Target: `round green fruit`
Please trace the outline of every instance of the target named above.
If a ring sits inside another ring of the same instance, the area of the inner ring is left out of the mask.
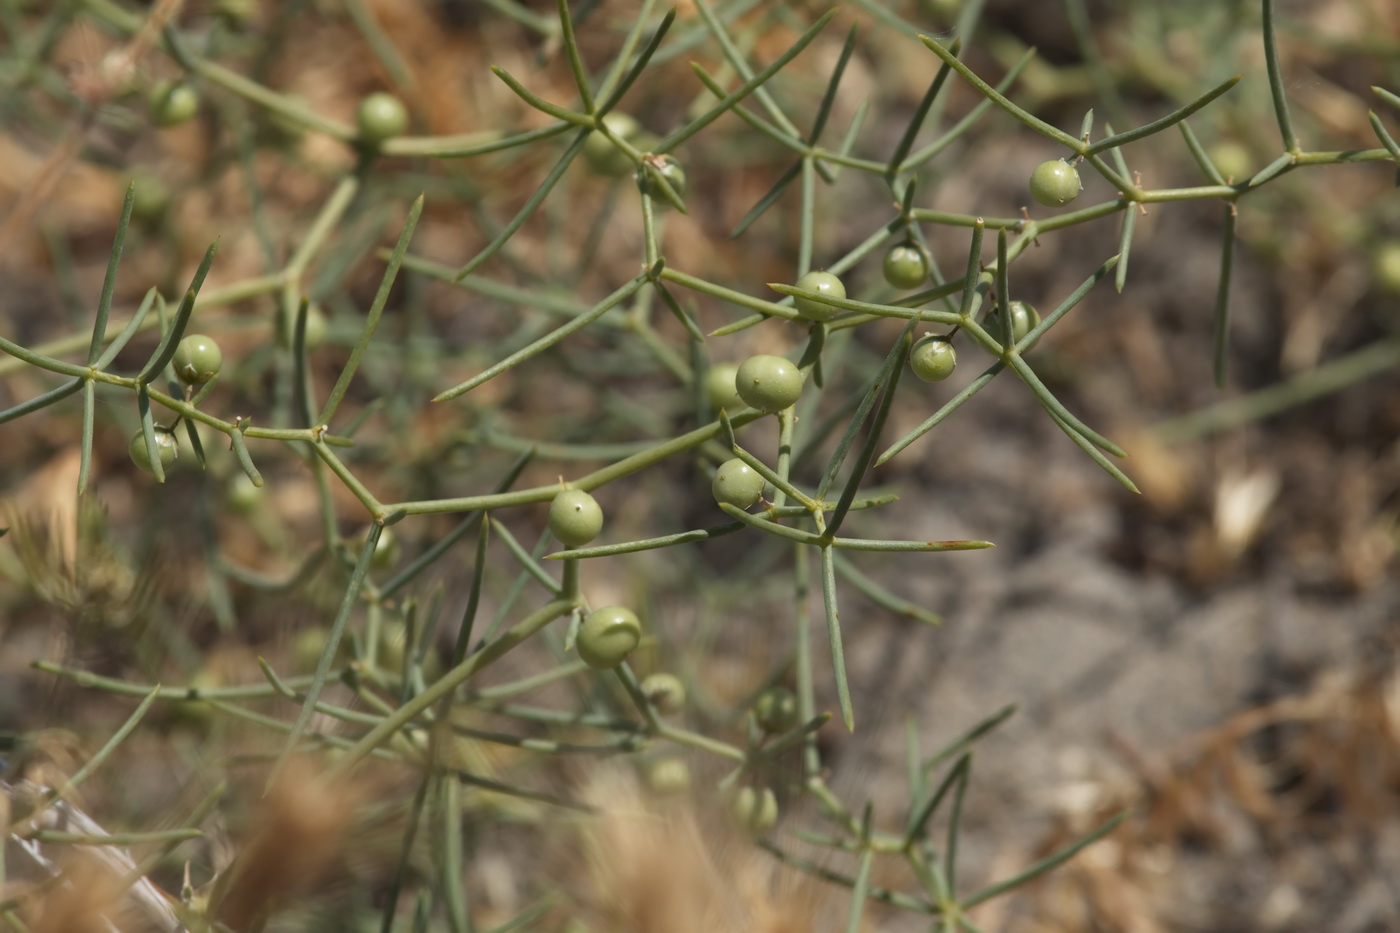
[[[609,177],[622,177],[635,168],[632,160],[604,134],[597,131],[590,133],[584,144],[582,154],[585,161],[595,173]],[[612,135],[631,144],[644,131],[633,117],[621,112],[610,112],[603,117],[602,122]]]
[[[401,135],[407,130],[409,121],[407,109],[397,97],[386,92],[376,92],[365,97],[357,107],[356,120],[359,139],[367,145],[376,146],[388,139]]]
[[[739,367],[735,364],[715,364],[706,374],[704,386],[707,400],[716,412],[723,409],[733,413],[746,407],[737,391],[735,381]]]
[[[175,436],[172,432],[157,428],[154,433],[157,451],[163,470],[174,464],[178,456],[178,443]],[[133,462],[142,470],[149,473],[154,473],[148,453],[143,432],[139,430],[131,438],[129,445],[129,454]]]
[[[398,562],[401,551],[397,537],[391,529],[387,527],[382,529],[370,559],[370,568],[377,570],[386,569],[393,566]],[[369,534],[369,527],[359,535],[359,548],[363,548]]]
[[[156,225],[163,219],[170,205],[171,199],[171,192],[164,182],[156,175],[145,175],[136,180],[133,200],[132,215],[138,222],[149,225]]]
[[[419,645],[409,640],[409,628],[403,619],[391,618],[384,621],[380,630],[376,656],[376,665],[379,670],[396,677],[403,673],[406,661],[416,660]],[[432,682],[442,674],[442,665],[439,655],[429,646],[422,655],[421,671],[425,681]],[[345,642],[341,643],[340,650],[345,650]]]
[[[758,696],[753,705],[755,719],[761,729],[770,734],[785,733],[797,724],[799,714],[797,700],[794,694],[785,688],[775,686],[765,690]]]
[[[264,488],[256,486],[246,474],[240,471],[231,476],[225,489],[224,502],[238,513],[246,515],[253,513],[263,502],[266,494]]]
[[[206,665],[194,674],[187,682],[185,695],[173,708],[175,720],[181,725],[200,733],[207,733],[212,726],[217,710],[202,696],[205,692],[216,690],[224,686],[223,679],[216,671]]]
[[[827,297],[845,299],[847,294],[844,285],[838,277],[825,271],[810,271],[798,279],[795,284],[797,288],[817,293]],[[794,297],[795,308],[802,317],[814,321],[827,321],[839,314],[841,309],[808,298]]]
[[[618,606],[602,607],[588,614],[580,625],[575,644],[580,658],[589,666],[596,669],[611,669],[621,664],[637,646],[641,639],[641,628],[639,619],[631,609]]]
[[[187,384],[199,385],[207,382],[220,373],[222,362],[222,354],[219,346],[213,338],[203,334],[189,334],[184,337],[177,347],[173,360],[175,371],[179,379]]]
[[[683,202],[687,191],[687,179],[684,169],[675,158],[667,154],[655,157],[649,160],[650,164],[661,176]],[[653,181],[651,169],[643,168],[638,175],[639,189],[652,199],[654,209],[669,209],[672,205],[658,185]]]
[[[1008,306],[1011,323],[1013,343],[1018,343],[1040,323],[1041,318],[1037,310],[1031,304],[1021,301],[1011,301]],[[995,309],[982,325],[992,337],[1000,343],[1003,338],[1003,331],[999,313]]]
[[[1041,322],[1041,318],[1037,310],[1028,303],[1020,301],[1011,301],[1008,306],[1011,319],[1013,340],[1018,343],[1032,331]]]
[[[641,683],[641,690],[648,700],[660,713],[667,715],[679,712],[685,705],[686,691],[683,682],[674,674],[659,671],[648,676]]]
[[[917,288],[927,280],[929,268],[923,253],[914,244],[906,242],[891,248],[886,254],[883,261],[883,273],[887,282],[895,288],[909,290]]]
[[[668,756],[651,761],[646,768],[645,775],[648,788],[657,796],[673,796],[684,793],[691,788],[691,772],[685,760],[676,756]]]
[[[307,351],[316,349],[325,343],[328,330],[328,323],[324,313],[317,304],[312,303],[307,306],[304,338]],[[279,314],[278,339],[280,345],[287,349],[293,349],[295,336],[295,314]]]
[[[600,532],[603,524],[603,513],[595,498],[583,490],[565,489],[556,495],[551,503],[548,514],[549,530],[557,540],[569,547],[580,547],[592,541]]]
[[[167,80],[160,82],[153,87],[148,99],[148,105],[152,119],[158,126],[167,127],[174,126],[188,121],[197,113],[199,105],[199,97],[194,88],[185,83]]]
[[[1032,197],[1040,204],[1049,207],[1058,207],[1069,203],[1077,197],[1082,187],[1078,173],[1072,165],[1060,159],[1054,159],[1042,163],[1033,171],[1029,185]]]
[[[1207,150],[1208,157],[1222,176],[1228,180],[1241,181],[1249,177],[1254,163],[1253,155],[1247,147],[1240,143],[1232,140],[1224,140]]]
[[[743,787],[734,797],[731,803],[731,812],[740,829],[753,838],[760,837],[776,824],[778,817],[778,806],[774,792],[769,788]]]
[[[1400,240],[1388,240],[1378,246],[1373,256],[1373,270],[1376,283],[1381,290],[1400,296]]]
[[[771,413],[782,411],[795,403],[803,390],[804,376],[795,364],[783,357],[762,354],[751,357],[740,366],[736,375],[736,391],[745,404],[760,411]]]
[[[909,360],[911,369],[918,378],[926,382],[938,382],[946,379],[954,372],[956,365],[956,352],[952,344],[946,338],[930,335],[917,341],[911,349]]]
[[[712,482],[712,492],[717,502],[728,504],[740,509],[747,509],[759,500],[764,489],[765,479],[740,458],[733,458],[723,463],[718,469]]]
[[[324,652],[330,637],[330,630],[322,626],[313,626],[299,631],[293,640],[291,650],[294,667],[299,674],[310,674],[315,671]],[[350,659],[349,638],[339,641],[331,662],[332,669],[343,665]]]

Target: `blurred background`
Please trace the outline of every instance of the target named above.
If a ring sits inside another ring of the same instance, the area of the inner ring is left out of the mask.
[[[1382,931],[1400,929],[1400,575],[1400,207],[1394,165],[1301,166],[1240,201],[1232,285],[1228,386],[1212,383],[1212,334],[1223,219],[1219,201],[1156,203],[1138,218],[1125,289],[1102,283],[1038,344],[1030,360],[1066,406],[1125,447],[1141,496],[1125,492],[1064,437],[1020,382],[1001,378],[872,478],[903,500],[861,527],[871,537],[990,539],[997,549],[960,554],[855,556],[858,569],[945,621],[937,629],[846,595],[842,606],[858,731],[823,730],[835,790],[852,799],[903,800],[905,722],[931,751],[1011,704],[1017,713],[978,744],[965,821],[962,876],[978,883],[1010,874],[1129,807],[1118,832],[1042,882],[973,912],[981,929],[1015,931]],[[694,394],[616,328],[593,328],[451,404],[427,400],[635,276],[643,253],[636,186],[574,170],[483,272],[484,286],[450,287],[430,264],[455,269],[491,240],[544,178],[564,145],[558,140],[465,160],[382,156],[301,283],[325,329],[310,374],[322,397],[339,372],[413,196],[428,196],[412,250],[420,266],[401,280],[342,417],[365,416],[351,466],[383,502],[485,493],[531,442],[609,445],[600,459],[544,454],[527,468],[524,486],[580,473],[694,422]],[[110,698],[30,669],[37,658],[143,683],[261,683],[257,656],[303,671],[344,591],[333,567],[296,571],[324,530],[314,477],[294,451],[266,443],[253,451],[268,484],[253,491],[223,449],[159,488],[126,459],[137,416],[128,393],[99,395],[92,507],[75,502],[81,405],[65,403],[0,427],[0,487],[11,532],[0,544],[0,725],[16,761],[80,761],[113,725]],[[178,295],[211,240],[221,241],[206,290],[252,282],[285,264],[357,152],[200,79],[193,118],[158,127],[145,97],[181,67],[154,49],[114,76],[111,53],[129,47],[106,2],[0,2],[0,305],[6,336],[32,348],[88,333],[126,183],[137,180],[137,204],[113,307],[125,318],[150,286]],[[1189,121],[1222,173],[1244,179],[1282,152],[1266,81],[1257,2],[989,0],[975,18],[959,0],[844,2],[836,21],[772,86],[805,130],[852,24],[860,27],[824,140],[833,147],[868,101],[852,155],[888,159],[938,65],[906,27],[963,42],[962,59],[993,83],[1036,48],[1009,96],[1051,124],[1075,133],[1087,108],[1119,130],[1162,116],[1237,72],[1242,83]],[[487,67],[498,64],[547,100],[571,107],[576,95],[556,37],[554,3],[451,0],[195,0],[156,6],[206,56],[348,126],[363,95],[388,89],[407,102],[415,136],[545,126]],[[594,604],[629,599],[660,620],[650,665],[682,670],[697,689],[695,728],[740,736],[731,707],[783,667],[793,595],[787,547],[735,538],[599,565],[589,583]],[[665,217],[667,264],[759,298],[795,276],[801,228],[795,184],[738,240],[728,234],[791,164],[791,153],[729,114],[681,148],[690,213]],[[1288,0],[1277,5],[1282,68],[1302,147],[1316,151],[1375,149],[1368,108],[1395,133],[1400,116],[1369,88],[1400,90],[1400,10],[1389,0]],[[191,704],[163,708],[90,789],[90,808],[137,827],[177,807],[215,752],[232,772],[266,740]],[[918,207],[1015,217],[1034,166],[1063,152],[995,109],[919,172]],[[196,316],[232,361],[208,409],[288,424],[294,399],[286,321],[273,294],[253,294]],[[549,808],[482,797],[480,904],[504,917],[571,871],[542,858]],[[688,62],[737,85],[692,3],[680,0],[675,33],[624,109],[661,136],[712,103]],[[598,493],[617,541],[718,523],[700,461],[666,463]],[[1012,295],[1049,310],[1119,248],[1116,216],[1046,234],[1011,267]],[[898,213],[881,178],[847,170],[817,193],[814,266],[843,256]],[[717,3],[752,62],[772,61],[826,6]],[[388,841],[373,844],[307,908],[306,930],[353,923],[384,878]],[[1148,189],[1207,184],[1175,129],[1124,150]],[[913,428],[983,369],[969,344],[959,374],[936,387],[905,380],[887,430],[892,439]],[[641,4],[606,0],[576,14],[586,63],[610,62]],[[714,362],[797,348],[803,335],[779,320],[706,343]],[[890,321],[861,330],[827,394],[866,379],[900,330]],[[462,557],[439,562],[414,589],[458,614],[466,596]],[[57,383],[0,359],[0,407],[17,404]],[[407,557],[449,533],[457,518],[432,515],[394,528]],[[966,229],[921,227],[945,274],[966,263]],[[877,253],[843,276],[852,297],[888,300]],[[684,299],[706,333],[749,312],[700,293]],[[937,136],[981,99],[954,76]],[[360,534],[364,510],[333,482],[340,535]],[[543,530],[543,508],[503,515],[527,549]],[[507,606],[514,571],[500,546],[488,606]],[[873,904],[869,929],[922,929],[909,915]],[[683,354],[685,331],[658,312],[653,335]],[[1113,199],[1114,191],[1086,167],[1082,206]],[[526,676],[547,654],[514,655],[493,677]],[[486,764],[503,778],[540,765],[500,753]],[[147,333],[117,360],[134,371],[155,344]],[[584,765],[567,763],[550,786],[577,786]],[[795,800],[784,821],[806,826],[810,806]]]

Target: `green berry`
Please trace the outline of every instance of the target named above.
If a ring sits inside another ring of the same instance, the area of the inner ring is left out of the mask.
[[[1072,201],[1078,196],[1082,186],[1078,173],[1073,166],[1060,159],[1054,159],[1040,164],[1033,172],[1030,181],[1030,191],[1033,198],[1042,205],[1049,207],[1060,207]]]
[[[674,674],[659,671],[648,676],[641,682],[641,691],[659,712],[668,715],[678,712],[685,706],[686,692],[683,682]]]
[[[239,471],[230,478],[225,489],[224,499],[226,504],[237,512],[246,515],[255,511],[263,502],[265,495],[265,489],[254,485],[251,479],[244,473]]]
[[[886,254],[883,261],[883,273],[886,280],[892,287],[908,290],[917,288],[927,280],[929,268],[923,253],[914,244],[906,242],[892,247]]]
[[[791,406],[801,394],[804,381],[803,375],[796,365],[783,357],[763,354],[751,357],[740,366],[736,376],[736,389],[741,399],[750,407],[769,413],[779,412]]]
[[[379,670],[395,676],[403,674],[406,659],[416,659],[419,646],[409,641],[409,628],[404,620],[393,618],[385,621],[380,630],[380,636],[375,661]],[[425,680],[432,682],[442,674],[442,665],[438,654],[430,648],[422,653],[421,668]]]
[[[795,284],[797,288],[817,293],[831,298],[844,299],[847,295],[844,285],[838,277],[825,271],[810,271],[798,279]],[[841,309],[803,297],[794,297],[795,308],[802,317],[814,321],[828,321],[839,313]]]
[[[1207,150],[1207,155],[1224,178],[1239,181],[1249,177],[1254,160],[1249,148],[1236,141],[1227,140],[1219,143]]]
[[[589,666],[596,669],[611,669],[621,664],[639,644],[641,637],[640,621],[632,610],[618,606],[609,606],[590,612],[580,626],[575,643],[580,658]]]
[[[765,482],[764,478],[741,459],[733,458],[723,463],[717,471],[712,482],[712,492],[717,502],[729,504],[740,509],[747,509],[761,498]]]
[[[401,550],[397,537],[391,529],[387,527],[382,529],[373,552],[370,565],[372,569],[381,570],[394,566],[399,560]],[[361,549],[369,533],[368,527],[359,537],[358,545]]]
[[[949,377],[954,371],[956,364],[956,353],[954,347],[946,338],[929,335],[916,342],[910,352],[909,362],[912,370],[919,379],[926,382],[939,382]]]
[[[186,684],[186,690],[195,694],[194,698],[181,699],[172,709],[175,721],[185,727],[200,733],[208,733],[215,719],[216,711],[212,705],[199,695],[224,686],[223,679],[217,670],[207,665],[193,675]]]
[[[1373,270],[1376,283],[1379,288],[1392,294],[1400,295],[1400,240],[1388,240],[1377,247],[1373,257]]]
[[[222,365],[222,353],[215,339],[203,334],[189,334],[182,339],[176,350],[173,360],[175,371],[180,380],[191,385],[199,385],[207,382],[219,373]]]
[[[376,146],[386,140],[403,134],[408,126],[408,113],[403,103],[394,95],[384,92],[376,92],[362,99],[357,109],[356,118],[359,139],[367,145]]]
[[[667,154],[651,158],[649,163],[666,181],[679,198],[683,201],[687,191],[687,181],[685,171],[675,158]],[[638,175],[638,188],[652,199],[654,209],[669,209],[672,205],[660,188],[652,179],[650,169],[644,168]]]
[[[1023,301],[1011,301],[1008,306],[1012,328],[1012,343],[1018,343],[1040,323],[1041,319],[1039,314],[1033,306]],[[999,313],[995,309],[982,325],[994,339],[1001,342],[1004,337]]]
[[[705,382],[706,396],[711,406],[716,412],[723,409],[733,413],[746,407],[736,390],[735,381],[738,370],[738,365],[725,363],[713,366],[706,375]]]
[[[149,225],[155,225],[164,217],[169,207],[171,199],[170,190],[162,180],[154,175],[144,175],[136,180],[133,202],[132,215],[138,222]]]
[[[574,489],[565,489],[556,495],[549,508],[548,525],[553,536],[566,546],[575,547],[583,546],[593,540],[600,533],[603,523],[603,513],[597,501],[586,491]]]
[[[316,670],[321,656],[325,649],[330,636],[329,628],[321,626],[312,626],[299,631],[293,640],[291,652],[295,670],[301,674],[311,674]],[[350,658],[349,639],[343,639],[338,645],[331,662],[333,667],[343,666]]]
[[[645,771],[647,787],[657,796],[674,796],[688,791],[691,786],[691,772],[685,760],[676,756],[667,756],[650,762]]]
[[[753,703],[753,713],[760,728],[771,734],[787,732],[797,724],[799,714],[797,700],[794,694],[785,688],[775,686],[764,690]]]
[[[158,126],[167,127],[174,126],[188,121],[196,114],[199,104],[198,93],[188,84],[168,80],[157,83],[149,94],[148,105],[153,120]]]
[[[753,838],[760,837],[776,824],[778,817],[778,806],[774,792],[769,788],[743,787],[734,797],[731,803],[731,812],[740,829]]]
[[[168,469],[178,458],[178,441],[172,432],[157,428],[154,433],[156,449],[163,469]],[[139,430],[132,437],[129,444],[129,454],[133,462],[145,472],[153,473],[143,432]]]
[[[590,133],[584,144],[582,154],[589,167],[597,174],[612,177],[622,177],[635,168],[632,160],[605,135],[597,131]],[[627,114],[613,111],[603,117],[603,123],[614,136],[632,144],[638,135],[644,133],[637,121]]]
[[[1037,310],[1031,304],[1021,301],[1011,301],[1008,306],[1011,318],[1013,340],[1018,343],[1041,322],[1041,318]]]
[[[307,306],[304,338],[307,351],[316,349],[325,343],[328,330],[328,323],[324,313],[317,304],[312,303]],[[295,314],[284,315],[279,313],[278,342],[286,349],[290,349],[294,346],[295,328]]]

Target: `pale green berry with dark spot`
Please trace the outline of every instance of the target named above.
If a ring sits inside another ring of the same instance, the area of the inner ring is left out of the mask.
[[[844,285],[838,277],[828,272],[814,270],[802,275],[794,285],[798,288],[836,299],[845,299],[847,295]],[[794,304],[797,311],[804,318],[814,321],[827,321],[840,313],[840,309],[806,297],[794,296]]]
[[[761,475],[741,459],[733,457],[719,467],[712,481],[712,492],[717,502],[728,504],[740,509],[747,509],[760,499],[766,482]]]
[[[558,493],[552,501],[548,513],[548,523],[551,534],[562,543],[571,547],[580,547],[590,542],[600,533],[603,523],[603,513],[595,498],[583,490],[566,489]]]
[[[736,376],[736,388],[740,397],[748,406],[764,412],[775,413],[790,407],[800,396],[804,381],[803,375],[796,365],[785,358],[773,355],[761,354],[749,358],[740,366]]]

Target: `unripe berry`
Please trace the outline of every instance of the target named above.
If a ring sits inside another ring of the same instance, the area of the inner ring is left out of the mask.
[[[1030,191],[1033,198],[1042,205],[1049,207],[1060,207],[1074,200],[1083,188],[1076,168],[1059,158],[1041,163],[1034,171],[1030,180]]]

